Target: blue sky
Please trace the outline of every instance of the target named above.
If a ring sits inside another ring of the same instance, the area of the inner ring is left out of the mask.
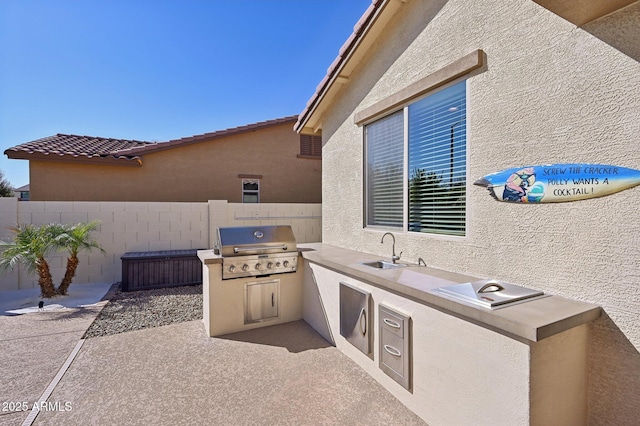
[[[164,141],[300,113],[371,0],[1,0],[0,5],[0,158],[0,169],[15,188],[29,183],[28,160],[8,160],[2,152],[9,147],[58,133],[62,133],[152,141]]]

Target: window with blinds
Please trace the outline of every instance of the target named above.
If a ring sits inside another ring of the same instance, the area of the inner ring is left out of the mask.
[[[400,111],[365,127],[366,155],[367,207],[367,225],[403,229],[403,211],[404,163],[404,123],[403,112]]]
[[[260,183],[259,179],[242,179],[242,203],[260,203],[259,196],[259,187]]]
[[[463,81],[411,104],[401,111],[365,126],[366,186],[366,225],[405,229],[410,231],[451,235],[465,235],[466,229],[466,82]],[[403,131],[405,116],[407,120],[407,132]]]
[[[321,158],[322,140],[321,136],[304,135],[300,134],[300,157],[312,157]]]
[[[408,227],[410,231],[461,235],[465,235],[466,191],[466,82],[462,82],[412,104],[408,108],[408,160],[409,180]]]

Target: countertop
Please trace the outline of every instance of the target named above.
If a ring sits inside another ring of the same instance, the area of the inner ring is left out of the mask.
[[[319,243],[298,244],[303,259],[399,295],[405,296],[415,301],[511,337],[535,342],[597,319],[602,312],[599,306],[554,295],[550,295],[492,310],[453,300],[432,291],[439,287],[481,280],[483,278],[449,272],[424,266],[412,265],[400,268],[381,270],[362,265],[363,262],[382,260],[379,256]]]
[[[203,250],[198,250],[197,255],[204,265],[213,264],[222,264],[223,259],[221,255],[215,254],[213,249],[207,249]]]

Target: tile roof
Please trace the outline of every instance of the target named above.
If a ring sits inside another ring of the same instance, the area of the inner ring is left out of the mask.
[[[139,141],[64,134],[56,134],[56,135],[43,138],[15,146],[6,150],[5,153],[9,158],[17,158],[26,159],[38,156],[42,156],[84,158],[105,158],[135,160],[139,158],[135,156],[119,155],[117,152],[121,150],[129,150],[141,147],[147,147],[150,145],[157,145],[157,143]]]
[[[324,96],[328,88],[333,82],[338,75],[340,70],[349,57],[353,50],[357,48],[359,42],[364,35],[364,31],[366,27],[373,19],[377,11],[381,9],[386,0],[372,0],[370,5],[355,25],[351,34],[339,50],[338,55],[329,67],[325,76],[318,85],[315,92],[308,101],[304,110],[299,114],[297,122],[294,126],[294,130],[299,132]]]
[[[146,146],[136,147],[132,147],[118,151],[118,155],[130,155],[134,154],[139,155],[177,147],[214,139],[227,136],[253,131],[269,127],[276,125],[289,123],[293,124],[298,119],[296,115],[284,117],[245,125],[197,135],[168,141]]]
[[[298,116],[290,116],[281,118],[259,122],[251,124],[164,142],[152,142],[63,134],[58,134],[11,147],[3,152],[11,159],[24,159],[69,160],[74,159],[83,160],[96,159],[107,161],[130,160],[141,165],[141,156],[145,154],[231,135],[253,131],[279,124],[294,123]]]

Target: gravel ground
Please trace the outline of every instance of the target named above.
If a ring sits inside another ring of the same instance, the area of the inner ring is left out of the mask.
[[[114,295],[106,305],[88,329],[83,338],[97,337],[121,333],[136,330],[161,326],[195,320],[202,319],[202,285],[188,286],[128,292],[122,292],[119,286]]]

